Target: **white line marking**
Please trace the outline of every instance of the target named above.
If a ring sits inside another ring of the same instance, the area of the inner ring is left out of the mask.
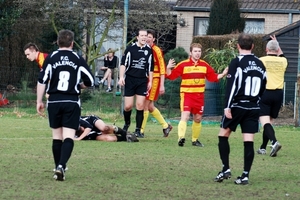
[[[34,138],[0,138],[0,140],[23,140],[30,139],[28,140],[42,139],[50,139],[53,137],[36,137]]]

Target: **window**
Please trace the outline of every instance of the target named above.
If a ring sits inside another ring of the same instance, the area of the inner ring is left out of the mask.
[[[197,35],[206,35],[206,33],[207,31],[209,18],[208,17],[204,18],[196,17],[194,20],[194,36]]]
[[[245,33],[254,34],[260,34],[264,33],[264,29],[265,21],[264,19],[250,19],[246,18],[245,28],[244,31]],[[202,17],[195,17],[194,20],[194,36],[199,35],[206,35],[206,33],[208,26],[209,18]]]
[[[263,34],[264,32],[264,28],[265,20],[263,19],[247,19],[246,17],[246,20],[244,32],[250,34]]]

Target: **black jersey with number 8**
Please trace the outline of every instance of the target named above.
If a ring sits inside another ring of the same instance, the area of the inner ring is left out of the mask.
[[[55,96],[55,100],[66,100],[73,96],[75,101],[81,91],[79,82],[80,83],[82,80],[85,86],[94,86],[94,78],[85,60],[75,52],[70,50],[57,50],[50,54],[46,59],[43,65],[43,67],[39,75],[38,82],[42,84],[48,84],[46,91],[50,96],[50,101],[52,96]]]

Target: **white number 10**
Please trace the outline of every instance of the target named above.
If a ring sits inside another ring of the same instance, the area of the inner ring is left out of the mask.
[[[247,77],[245,81],[245,95],[250,96],[257,96],[259,93],[261,85],[261,79],[258,77]]]

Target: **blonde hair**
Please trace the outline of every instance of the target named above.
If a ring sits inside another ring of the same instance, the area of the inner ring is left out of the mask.
[[[193,48],[200,48],[202,51],[202,45],[199,43],[192,43],[190,46],[190,52],[192,52]]]
[[[112,48],[109,48],[107,51],[107,53],[113,53],[111,54],[115,55],[115,53]]]

